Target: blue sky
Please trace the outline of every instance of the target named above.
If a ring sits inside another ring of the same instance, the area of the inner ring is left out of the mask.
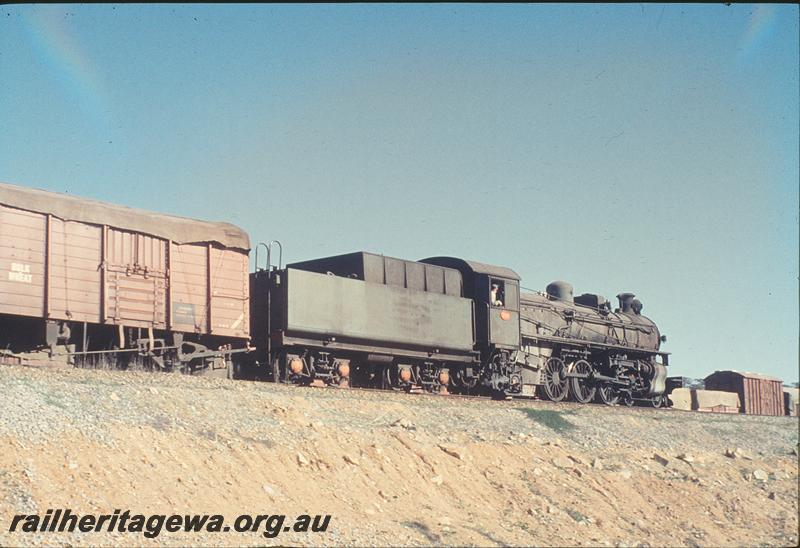
[[[673,373],[701,377],[717,369],[736,368],[798,380],[798,7],[789,5],[436,5],[82,5],[1,6],[0,20],[0,180],[196,218],[232,221],[248,231],[254,241],[280,239],[288,262],[362,249],[410,259],[445,254],[513,267],[529,288],[541,289],[553,279],[570,280],[577,293],[635,292],[667,337]]]

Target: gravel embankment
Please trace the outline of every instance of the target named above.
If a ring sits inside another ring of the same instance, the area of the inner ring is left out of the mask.
[[[281,545],[424,545],[428,544],[477,545],[795,545],[797,541],[797,418],[724,415],[662,410],[524,401],[498,402],[488,400],[337,389],[300,388],[270,384],[162,374],[0,366],[0,545],[157,545]],[[231,520],[242,513],[333,514],[327,533],[283,533],[273,540],[258,533],[163,533],[152,540],[135,533],[8,533],[11,516],[67,506],[75,512],[110,513],[119,508],[138,513],[221,513]]]

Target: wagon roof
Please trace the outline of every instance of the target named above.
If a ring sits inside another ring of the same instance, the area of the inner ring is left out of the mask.
[[[782,382],[782,380],[776,377],[769,376],[757,373],[736,371],[737,370],[718,370],[711,374],[706,377],[707,380],[709,377],[720,376],[730,376],[728,375],[739,376],[745,378],[749,378],[762,380]]]
[[[216,242],[225,247],[250,250],[249,236],[242,229],[229,223],[204,221],[163,214],[92,200],[74,197],[65,194],[0,183],[0,204],[23,210],[52,215],[60,219],[107,226],[147,234],[181,243]]]

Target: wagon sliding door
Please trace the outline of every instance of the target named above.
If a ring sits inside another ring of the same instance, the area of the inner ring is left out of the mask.
[[[109,322],[128,326],[166,328],[167,276],[166,241],[146,235],[107,228],[106,233],[105,281],[106,291],[106,317]]]
[[[49,223],[49,250],[47,292],[48,298],[46,316],[53,319],[95,323],[99,322],[101,310],[100,286],[101,282],[101,257],[102,227],[79,222],[65,221],[51,216]]]

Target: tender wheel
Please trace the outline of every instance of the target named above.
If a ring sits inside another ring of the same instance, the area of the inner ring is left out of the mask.
[[[383,368],[384,386],[392,390],[409,392],[412,387],[411,382],[413,375],[410,368],[402,368],[396,365],[390,365]]]
[[[662,395],[657,395],[659,396],[654,396],[651,401],[653,407],[656,408],[661,408],[664,404],[664,396]]]
[[[546,362],[542,375],[543,388],[547,399],[555,402],[562,401],[566,396],[568,392],[568,386],[566,374],[566,369],[564,363],[561,359],[553,357]]]
[[[577,402],[584,403],[589,403],[595,397],[596,387],[590,378],[579,378],[573,377],[570,379],[571,389],[571,393]],[[592,367],[586,360],[579,360],[573,365],[572,372],[577,374],[590,376],[592,372]]]
[[[616,405],[619,400],[619,395],[616,390],[612,385],[608,384],[604,384],[599,386],[597,390],[597,397],[599,402],[603,403],[607,405]]]
[[[451,383],[455,393],[469,394],[475,389],[479,381],[478,377],[467,378],[463,370],[457,370],[451,378]]]

